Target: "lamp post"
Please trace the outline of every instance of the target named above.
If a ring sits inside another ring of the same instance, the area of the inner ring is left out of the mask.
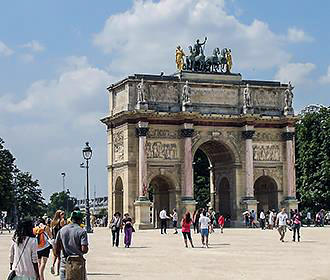
[[[65,179],[66,173],[64,172],[61,173],[63,179],[62,184],[63,190],[61,191],[65,192]]]
[[[89,142],[86,142],[86,146],[82,149],[83,157],[86,161],[86,165],[83,164],[79,165],[83,168],[86,168],[86,223],[87,231],[88,233],[92,233],[93,231],[91,227],[90,219],[90,215],[89,196],[89,160],[91,159],[92,155],[92,150],[90,146],[89,147]]]
[[[14,218],[14,223],[16,229],[18,222],[17,203],[16,195],[17,193],[17,178],[19,171],[15,165],[14,167],[14,172],[13,170],[14,176],[14,201],[15,199],[14,204],[14,212],[13,210]]]
[[[66,206],[67,210],[67,214],[69,215],[69,207],[70,195],[70,191],[71,190],[67,189],[66,194],[68,195],[67,200],[67,206],[66,204],[67,208]]]

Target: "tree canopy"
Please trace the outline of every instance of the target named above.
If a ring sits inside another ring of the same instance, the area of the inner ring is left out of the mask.
[[[301,208],[309,211],[316,212],[323,208],[329,210],[330,206],[330,107],[321,107],[319,111],[309,112],[303,114],[296,126],[296,154],[297,194],[298,198],[301,202]]]
[[[76,198],[72,197],[70,197],[69,192],[61,191],[63,192],[56,192],[51,195],[49,204],[48,205],[48,210],[47,214],[52,217],[56,211],[58,210],[62,210],[66,212],[68,216],[72,211],[77,202]]]

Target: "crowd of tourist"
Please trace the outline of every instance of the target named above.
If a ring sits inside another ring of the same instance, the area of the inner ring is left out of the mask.
[[[27,220],[19,222],[14,234],[10,252],[10,268],[17,277],[7,279],[29,280],[44,279],[45,267],[52,251],[53,257],[50,272],[60,276],[60,280],[68,279],[81,280],[86,278],[85,260],[82,256],[88,252],[88,238],[83,222],[83,215],[77,207],[66,220],[64,211],[58,209],[52,219],[47,217],[41,218],[34,222]],[[230,222],[230,218],[216,212],[211,208],[207,209],[201,208],[192,213],[186,212],[179,224],[177,210],[173,209],[168,215],[166,208],[159,212],[160,228],[160,234],[167,234],[168,221],[172,221],[173,234],[178,234],[180,226],[185,247],[189,245],[194,249],[194,244],[191,231],[200,235],[202,248],[209,248],[209,235],[213,233],[215,227],[219,227],[221,235],[224,231],[225,224]],[[284,242],[287,230],[293,231],[292,242],[301,240],[300,230],[303,219],[301,213],[296,209],[287,214],[284,208],[277,213],[274,209],[265,212],[261,209],[258,214],[254,210],[242,212],[243,219],[247,228],[277,229],[280,236],[280,241]],[[112,234],[112,246],[120,247],[120,235],[124,234],[124,243],[126,249],[132,245],[132,236],[135,231],[133,220],[127,212],[122,217],[121,213],[115,212],[108,224]],[[315,215],[315,226],[324,226],[329,219],[329,214],[322,209]],[[305,219],[307,225],[312,224],[312,215],[308,212]]]

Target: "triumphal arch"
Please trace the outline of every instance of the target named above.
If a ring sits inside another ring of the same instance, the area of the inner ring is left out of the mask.
[[[195,153],[199,150],[203,151],[209,160],[210,184],[210,205],[218,212],[230,216],[233,224],[240,224],[242,220],[242,212],[248,209],[257,211],[283,207],[296,208],[294,133],[295,118],[292,106],[293,86],[275,81],[246,80],[239,74],[231,73],[231,54],[229,49],[214,51],[213,55],[220,59],[209,59],[200,51],[199,56],[204,55],[199,61],[191,48],[191,56],[180,55],[181,48],[177,47],[177,62],[178,72],[172,75],[155,75],[135,74],[109,86],[109,115],[101,120],[107,127],[108,165],[109,216],[116,211],[129,213],[133,216],[137,228],[151,228],[157,226],[159,210],[177,208],[180,216],[186,211],[194,211],[195,207],[193,170]]]

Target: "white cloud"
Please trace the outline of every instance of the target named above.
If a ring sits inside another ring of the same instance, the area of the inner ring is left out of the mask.
[[[315,69],[315,65],[311,63],[289,63],[279,67],[278,71],[275,76],[275,79],[279,80],[282,82],[287,82],[292,81],[294,85],[301,84],[305,83],[308,79],[309,80],[307,76]]]
[[[0,42],[0,56],[9,56],[13,54],[14,52],[13,50],[9,48],[6,44],[1,41]]]
[[[22,45],[22,48],[26,48],[31,50],[32,51],[37,52],[41,52],[45,50],[44,44],[43,46],[39,41],[35,40],[33,40],[31,41],[26,43]]]
[[[288,31],[287,38],[289,42],[295,43],[304,42],[312,42],[313,40],[313,38],[309,35],[307,34],[302,30],[295,27],[292,27],[288,29]]]
[[[330,66],[329,64],[327,71],[327,73],[323,76],[320,78],[320,82],[323,84],[330,84]]]
[[[265,22],[255,20],[249,24],[242,23],[236,18],[225,11],[225,0],[212,0],[208,1],[200,0],[164,0],[159,2],[143,1],[135,1],[132,8],[125,12],[110,16],[107,20],[102,31],[94,35],[94,44],[98,46],[106,53],[113,54],[114,58],[109,69],[125,74],[140,71],[158,73],[163,70],[167,73],[175,72],[174,56],[176,45],[184,46],[185,50],[198,38],[203,39],[205,35],[209,38],[206,47],[206,54],[210,55],[214,47],[231,47],[233,54],[234,66],[233,71],[244,69],[267,69],[289,62],[290,54],[283,50],[283,36],[273,33]]]
[[[34,56],[31,54],[22,54],[21,56],[20,54],[20,58],[23,62],[27,63],[30,63],[34,61]]]

